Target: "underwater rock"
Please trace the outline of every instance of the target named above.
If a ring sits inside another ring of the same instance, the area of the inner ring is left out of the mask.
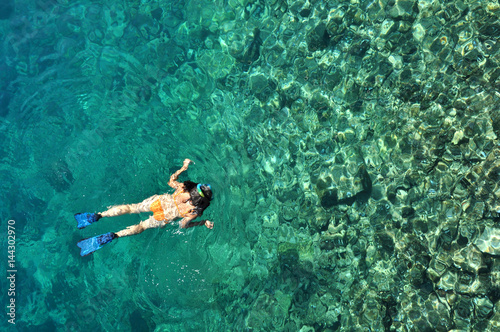
[[[351,48],[349,50],[349,54],[354,55],[359,57],[363,57],[365,54],[370,48],[370,41],[367,39],[363,39],[361,40],[356,42],[352,44]]]
[[[233,50],[231,53],[236,60],[248,66],[260,58],[260,48],[262,44],[262,40],[260,36],[260,29],[256,28],[253,31],[252,35],[246,37],[242,44],[240,44],[237,50]]]
[[[234,58],[227,54],[218,50],[207,50],[203,49],[196,53],[196,62],[200,68],[204,69],[205,73],[206,71],[210,77],[214,79],[220,79],[226,77],[230,73],[233,66],[235,62]]]
[[[274,294],[270,294],[266,291],[262,291],[254,302],[245,321],[247,328],[260,330],[263,329],[269,329],[282,328],[288,316],[288,311],[293,299],[290,294],[286,294],[278,290]]]
[[[332,44],[337,44],[344,36],[346,30],[346,26],[345,22],[342,22],[342,18],[344,14],[343,10],[339,8],[339,9],[334,12],[334,16],[329,20],[326,26],[326,31],[329,37],[329,42],[332,46]]]
[[[43,234],[42,239],[43,243],[48,252],[49,252],[55,255],[54,256],[51,260],[52,262],[57,259],[56,258],[59,251],[60,253],[60,249],[57,243],[57,238],[58,236],[54,228],[50,228]]]
[[[410,280],[413,285],[418,287],[418,286],[422,285],[425,281],[425,273],[426,269],[425,268],[422,264],[418,263],[417,264],[413,264],[412,268],[410,269],[409,274]]]
[[[185,82],[181,82],[172,89],[174,93],[173,94],[176,98],[176,99],[179,103],[183,103],[192,102],[199,98],[199,94],[194,88],[193,84],[190,82],[183,81]]]
[[[205,73],[203,69],[199,68],[187,63],[184,63],[176,70],[175,75],[179,82],[186,81],[190,83],[194,87],[193,93],[201,96],[205,96],[209,95],[212,91],[214,87],[213,80]]]
[[[481,269],[486,269],[486,265],[484,264],[482,255],[480,251],[479,251],[475,245],[469,245],[464,248],[455,252],[452,259],[455,265],[466,271],[476,274],[478,274]]]
[[[461,296],[459,300],[454,306],[454,321],[457,328],[463,329],[467,329],[470,323],[471,316],[473,313],[473,304],[469,297]]]
[[[494,216],[500,214],[500,147],[495,147],[482,162],[471,168],[469,172],[465,175],[463,183],[467,185],[467,188],[470,194],[474,196],[476,199],[485,203],[489,209],[488,212]]]
[[[279,225],[279,221],[278,217],[276,213],[271,213],[269,214],[263,216],[262,224],[263,222],[263,227],[272,228],[277,228]]]
[[[316,27],[311,30],[306,37],[307,42],[309,51],[313,52],[319,50],[325,49],[328,45],[329,41],[329,34],[326,28],[326,24],[324,22],[320,22]]]
[[[68,37],[74,37],[78,36],[78,35],[81,30],[81,28],[82,22],[75,17],[71,15],[62,15],[64,16],[58,18],[56,22],[57,29],[59,33],[63,36]]]
[[[380,27],[380,36],[383,37],[389,36],[391,34],[396,31],[397,31],[398,25],[395,21],[388,19],[387,19],[383,21]]]
[[[430,262],[428,270],[427,269],[428,277],[434,282],[438,282],[442,275],[446,272],[447,268],[451,265],[451,257],[449,257],[446,253],[440,252],[437,256],[432,258],[431,262]]]
[[[323,304],[320,298],[317,294],[313,294],[309,300],[308,305],[308,309],[305,315],[303,322],[310,324],[321,322],[324,318],[327,311],[327,307]]]
[[[457,276],[456,272],[452,271],[447,271],[440,279],[437,285],[440,289],[442,289],[446,291],[454,291],[456,286],[458,277]]]
[[[367,17],[370,21],[375,22],[379,22],[383,20],[385,18],[386,14],[380,3],[376,2],[372,2],[366,7],[366,11]]]
[[[65,161],[59,160],[50,164],[48,169],[44,173],[44,177],[49,183],[57,192],[61,192],[69,189],[72,184],[73,184],[74,180],[72,173],[69,169]]]
[[[281,206],[281,210],[280,217],[284,219],[282,220],[285,222],[291,222],[297,217],[299,206],[290,203],[286,203]],[[288,202],[294,202],[291,200],[285,200]]]
[[[311,10],[310,9],[311,4],[306,0],[299,0],[297,1],[293,1],[289,2],[288,9],[289,7],[290,12],[297,16],[306,17],[308,16]]]
[[[474,309],[475,313],[478,318],[483,319],[489,318],[489,316],[493,313],[494,307],[493,303],[491,301],[488,297],[483,297],[485,298],[475,298],[474,301]]]
[[[269,83],[268,79],[265,75],[261,74],[254,74],[249,77],[249,83],[251,91],[255,93],[256,95],[260,95],[264,93],[269,87]]]
[[[493,255],[500,255],[500,229],[488,226],[484,230],[482,234],[476,239],[475,244],[481,252],[486,253]]]
[[[335,66],[330,66],[332,67],[328,68],[323,77],[323,81],[326,86],[329,90],[332,90],[338,86],[344,79],[344,78],[340,69]]]
[[[315,90],[311,95],[309,99],[310,106],[317,110],[319,110],[326,109],[330,107],[330,103],[327,97],[322,93],[319,90]]]
[[[411,21],[415,19],[415,17],[418,12],[418,1],[412,0],[396,0],[394,5],[388,12],[391,17],[395,19],[402,20],[407,20]]]
[[[145,40],[150,41],[160,37],[162,31],[162,27],[158,20],[149,15],[144,15],[138,14],[131,20],[131,24],[136,27],[139,33]],[[160,11],[161,12],[161,8],[158,8]]]
[[[365,200],[371,195],[372,181],[368,173],[364,164],[356,167],[358,156],[354,154],[348,157],[348,160],[343,160],[343,165],[338,165],[334,164],[327,167],[326,165],[314,172],[311,179],[316,185],[316,191],[324,208],[330,208],[335,205],[342,204],[351,205],[357,200]]]
[[[263,46],[265,50],[261,51],[264,57],[265,62],[275,64],[278,68],[282,66],[286,63],[286,58],[285,51],[286,47],[281,40],[277,39],[275,35],[270,35],[272,36],[267,37],[265,44]]]
[[[399,331],[398,326],[403,330],[411,323],[417,331],[424,331],[428,330],[439,331],[448,331],[450,328],[450,309],[447,304],[434,293],[431,293],[427,296],[421,294],[417,294],[414,290],[408,290],[400,295],[398,303],[400,307],[397,311],[397,315],[393,321],[391,327]]]
[[[121,38],[124,34],[124,30],[125,30],[128,24],[128,18],[127,11],[120,5],[111,5],[110,7],[104,10],[104,18],[107,25],[107,30],[105,34],[104,43],[107,44],[112,44],[117,38]]]
[[[361,324],[367,326],[371,326],[375,330],[383,330],[383,321],[382,323],[383,309],[384,309],[377,300],[378,297],[375,294],[375,292],[369,292],[363,302],[363,305],[359,319]]]

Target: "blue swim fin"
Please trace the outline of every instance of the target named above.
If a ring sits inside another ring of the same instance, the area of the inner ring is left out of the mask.
[[[80,254],[82,257],[90,254],[101,248],[105,244],[110,242],[118,236],[114,232],[107,233],[90,238],[84,239],[78,242],[77,246],[81,248]]]
[[[78,224],[78,226],[77,224],[78,229],[82,229],[97,221],[102,217],[100,214],[96,213],[78,213],[74,215],[74,216]]]

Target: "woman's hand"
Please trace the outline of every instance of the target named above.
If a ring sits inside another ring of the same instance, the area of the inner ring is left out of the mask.
[[[214,223],[208,220],[205,220],[205,226],[209,229],[213,229],[214,225]]]
[[[186,169],[187,169],[190,163],[195,163],[193,162],[189,159],[185,159],[183,163],[183,168]]]
[[[170,179],[168,183],[169,186],[177,190],[182,184],[178,182],[177,181],[178,178],[180,174],[188,169],[188,165],[192,162],[190,159],[185,159],[183,162],[183,166],[178,170],[170,176]]]

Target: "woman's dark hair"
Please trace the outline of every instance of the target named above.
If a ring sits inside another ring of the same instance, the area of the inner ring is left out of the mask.
[[[185,191],[189,192],[191,201],[195,208],[195,212],[198,216],[202,215],[204,210],[210,205],[210,201],[212,198],[212,193],[211,189],[207,186],[201,184],[201,189],[205,197],[202,197],[199,193],[197,188],[198,184],[191,181],[185,181],[183,183]]]

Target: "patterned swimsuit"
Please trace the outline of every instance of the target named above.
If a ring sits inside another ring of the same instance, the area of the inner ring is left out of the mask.
[[[192,212],[192,209],[184,212],[181,212],[177,203],[175,199],[181,192],[177,192],[179,193],[173,195],[167,194],[159,195],[155,195],[145,200],[139,204],[141,206],[141,210],[149,211],[153,212],[152,220],[150,222],[152,227],[162,227],[166,224],[173,220],[177,218],[183,218]]]

